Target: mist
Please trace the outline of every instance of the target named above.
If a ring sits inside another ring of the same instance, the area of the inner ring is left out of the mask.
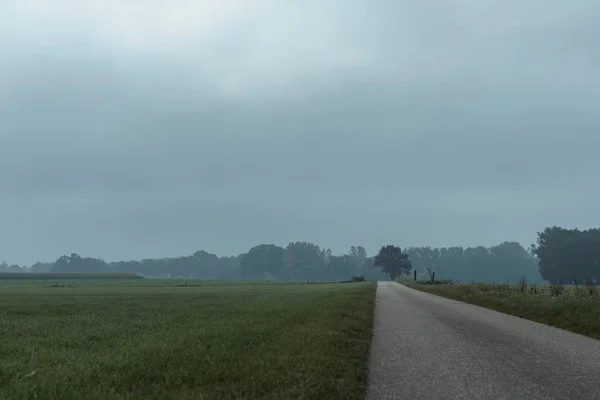
[[[600,166],[596,151],[600,144],[599,7],[595,1],[460,1],[449,3],[438,1],[310,1],[295,5],[273,1],[133,2],[52,2],[6,0],[0,16],[0,238],[0,260],[19,265],[49,262],[73,253],[113,261],[186,256],[202,249],[220,256],[236,256],[263,242],[285,247],[291,242],[308,241],[341,255],[358,242],[372,256],[383,244],[393,243],[403,247],[490,247],[516,240],[525,248],[536,241],[536,233],[548,226],[591,228],[600,224],[599,189],[593,183]]]

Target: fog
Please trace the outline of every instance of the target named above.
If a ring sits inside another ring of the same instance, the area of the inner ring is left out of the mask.
[[[546,226],[591,227],[600,226],[597,150],[600,146],[600,3],[591,0],[425,1],[308,0],[303,2],[206,0],[202,1],[55,1],[3,0],[0,15],[0,260],[25,265],[75,252],[112,261],[191,254],[201,248],[222,255],[239,254],[260,243],[284,245],[292,241],[310,241],[340,253],[359,243],[371,254],[388,242],[401,246],[493,246],[507,240],[529,245]]]

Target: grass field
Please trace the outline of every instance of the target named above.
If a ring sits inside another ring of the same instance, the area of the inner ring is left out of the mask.
[[[25,293],[22,291],[36,291],[41,288],[58,287],[80,288],[85,291],[91,287],[159,287],[165,288],[172,287],[186,287],[239,286],[241,285],[246,287],[257,286],[269,286],[274,285],[278,286],[295,285],[301,284],[304,282],[284,281],[255,281],[231,280],[169,279],[163,279],[52,279],[0,280],[0,291],[6,291],[21,290],[20,294]]]
[[[77,280],[89,280],[100,279],[104,280],[113,279],[121,280],[130,279],[144,279],[141,276],[131,273],[56,273],[48,272],[44,273],[32,272],[0,272],[0,280]]]
[[[64,286],[53,286],[47,281],[5,281],[0,286],[0,399],[332,399],[363,399],[367,382],[367,361],[371,335],[375,282],[335,284],[289,284],[189,281],[185,287],[182,281],[142,280],[133,282],[80,281]]]
[[[600,294],[597,286],[530,285],[524,282],[520,284],[447,283],[433,285],[406,281],[401,281],[402,284],[415,289],[481,306],[564,329],[595,338],[600,340]]]

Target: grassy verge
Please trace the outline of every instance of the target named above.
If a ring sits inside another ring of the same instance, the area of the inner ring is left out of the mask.
[[[518,285],[500,284],[465,283],[445,283],[432,285],[423,283],[403,282],[406,286],[426,292],[492,309],[585,335],[593,338],[600,339],[600,297],[597,286],[528,285],[525,281]]]
[[[367,360],[371,335],[375,282],[310,285],[215,285],[179,287],[111,286],[40,287],[33,291],[30,285],[3,288],[0,298],[0,399],[140,399],[363,399],[367,381]]]

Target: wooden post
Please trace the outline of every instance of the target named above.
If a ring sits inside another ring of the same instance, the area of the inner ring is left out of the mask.
[[[417,272],[415,269],[414,274],[414,280],[416,283],[417,277]]]
[[[435,272],[433,272],[432,275],[432,280],[431,281],[433,285],[435,281]]]

